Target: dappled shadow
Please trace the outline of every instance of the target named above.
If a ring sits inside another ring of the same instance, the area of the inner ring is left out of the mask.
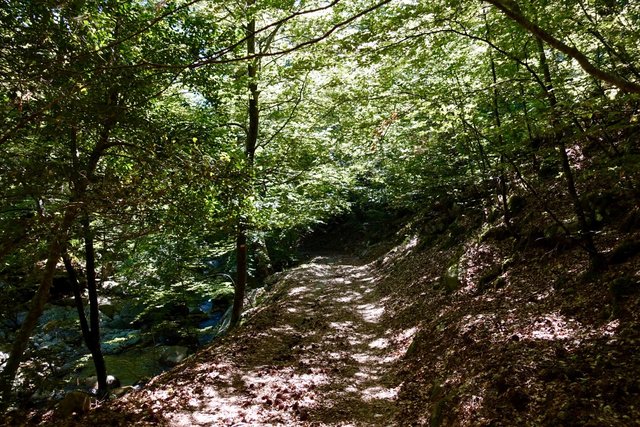
[[[375,290],[377,279],[373,265],[359,265],[344,258],[318,257],[308,263],[290,271],[271,293],[270,300],[252,313],[246,326],[195,356],[180,367],[157,378],[146,389],[126,397],[118,405],[129,413],[155,414],[156,422],[179,426],[209,425],[392,425],[395,417],[396,400],[399,384],[395,377],[395,364],[404,353],[416,330],[398,331],[385,324],[385,301]]]
[[[607,282],[622,274],[612,269],[592,282],[584,279],[589,263],[586,255],[578,251],[565,251],[549,259],[544,249],[529,250],[527,257],[515,255],[509,242],[481,242],[473,241],[461,248],[434,247],[422,253],[400,260],[390,272],[394,279],[378,284],[391,293],[396,315],[393,324],[410,325],[412,319],[420,319],[419,331],[404,360],[405,379],[398,393],[399,419],[411,420],[411,425],[635,425],[640,387],[637,375],[640,357],[634,349],[638,339],[637,319],[639,311],[628,308],[619,316],[614,316]],[[456,289],[443,289],[442,278],[447,266],[458,263],[460,284]],[[626,307],[639,307],[631,296],[625,298]]]

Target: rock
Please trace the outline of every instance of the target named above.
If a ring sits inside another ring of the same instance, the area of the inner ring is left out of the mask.
[[[102,290],[106,291],[109,295],[130,298],[131,296],[131,288],[125,284],[112,280],[103,280],[100,286]]]
[[[461,284],[459,277],[459,266],[457,262],[450,266],[442,277],[442,284],[446,292],[449,293],[453,292],[460,288]]]
[[[112,375],[107,375],[106,381],[108,390],[113,390],[121,387],[121,381],[116,377]],[[86,387],[90,389],[95,391],[98,387],[97,376],[92,376],[85,378],[84,383]]]
[[[80,415],[89,411],[91,407],[91,395],[87,393],[79,391],[71,391],[60,401],[56,407],[55,413],[58,418],[68,418],[74,415]]]
[[[145,308],[143,312],[137,318],[135,324],[137,326],[145,325],[146,326],[156,325],[169,319],[172,321],[177,321],[186,319],[189,315],[190,311],[188,305],[182,302],[176,301],[170,301],[162,305]]]
[[[185,346],[197,345],[197,339],[196,330],[184,327],[182,324],[176,321],[165,321],[153,326],[151,330],[154,342],[162,344],[174,346],[177,345],[187,345]]]
[[[63,320],[55,319],[56,320],[52,320],[44,325],[42,330],[46,333],[50,333],[54,332],[62,326],[64,321]]]
[[[39,325],[43,326],[52,321],[56,321],[61,322],[66,321],[74,325],[78,317],[78,313],[76,307],[69,307],[54,305],[48,305],[40,317],[38,321]]]
[[[135,390],[135,388],[131,386],[126,386],[122,387],[119,387],[112,390],[110,393],[116,397],[121,397],[130,392]]]
[[[121,352],[127,348],[139,343],[141,339],[140,331],[133,329],[112,329],[104,328],[102,332],[102,337],[101,348],[104,354],[116,354]]]
[[[119,379],[116,377],[112,375],[108,375],[107,378],[107,383],[108,389],[113,390],[113,389],[121,387],[121,383]]]
[[[177,365],[180,363],[188,356],[189,350],[187,347],[179,346],[167,346],[162,348],[159,359],[159,362],[163,365],[168,367],[172,367]]]
[[[111,319],[113,319],[117,311],[117,308],[112,304],[102,304],[100,305],[99,306],[99,311],[103,314]]]

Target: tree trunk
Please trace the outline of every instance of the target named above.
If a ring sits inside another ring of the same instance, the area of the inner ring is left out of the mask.
[[[76,271],[69,256],[66,252],[63,252],[62,256],[69,280],[72,286],[74,296],[74,300],[78,314],[80,326],[83,338],[86,344],[90,341],[90,331],[84,309],[77,272]]]
[[[505,169],[505,162],[504,155],[501,154],[499,161],[500,172],[498,186],[498,197],[501,198],[501,204],[503,212],[503,217],[505,225],[509,231],[513,234],[510,212],[508,206],[508,184]],[[499,150],[502,151],[503,147],[502,124],[499,109],[499,96],[497,84],[497,73],[494,58],[491,50],[489,50],[490,67],[492,76],[493,87],[492,94],[492,104],[494,119],[498,133],[497,137],[498,139]],[[486,38],[490,41],[490,32],[486,12],[484,16],[486,31]]]
[[[87,287],[89,292],[90,314],[90,318],[91,326],[87,320],[82,299],[78,277],[70,258],[65,251],[62,256],[73,290],[75,303],[78,313],[81,330],[84,341],[91,354],[95,366],[98,385],[98,395],[102,397],[107,394],[107,373],[106,366],[100,345],[100,338],[98,318],[98,307],[95,274],[95,253],[88,223],[88,219],[83,218],[83,226],[85,237],[85,248],[87,279]]]
[[[241,317],[247,280],[247,234],[244,228],[238,232],[237,239],[236,253],[237,255],[237,275],[234,293],[234,302],[232,310],[231,325],[233,327],[238,325]]]
[[[87,344],[92,355],[96,371],[98,383],[98,395],[102,397],[107,394],[107,376],[105,360],[101,351],[98,298],[97,291],[95,261],[95,252],[89,217],[85,215],[82,220],[85,248],[87,282],[87,286],[89,297],[90,312],[89,314],[90,332]]]
[[[587,222],[580,198],[577,191],[574,178],[569,159],[564,142],[564,137],[563,133],[559,128],[560,124],[557,120],[557,99],[555,94],[550,70],[544,50],[544,46],[541,39],[537,37],[537,44],[539,52],[539,57],[546,85],[545,94],[548,100],[552,109],[552,124],[554,131],[554,137],[560,157],[563,174],[565,178],[568,192],[573,204],[574,209],[580,229],[580,239],[585,249],[589,254],[592,271],[602,269],[605,265],[604,259],[595,246],[590,228]]]
[[[529,140],[529,144],[531,151],[532,168],[535,172],[539,172],[540,165],[538,160],[537,153],[538,148],[535,142],[528,112],[528,107],[523,85],[524,84],[520,83],[519,88],[520,97],[523,104],[524,120],[527,130],[527,135]]]
[[[245,154],[248,180],[253,181],[253,167],[259,129],[259,94],[257,80],[258,59],[251,59],[247,67],[249,98],[247,136],[245,146]],[[237,276],[234,293],[234,302],[232,310],[231,327],[238,326],[241,316],[246,288],[248,267],[247,232],[247,225],[240,218],[238,226],[238,232],[236,246],[237,268]],[[255,18],[251,18],[247,26],[247,53],[250,57],[256,54],[256,46],[255,30],[256,26]],[[247,0],[247,5],[250,9],[256,0]],[[249,192],[252,187],[252,182],[249,182]]]
[[[3,408],[8,405],[13,384],[23,355],[28,345],[29,339],[34,329],[48,299],[57,263],[62,253],[62,249],[66,244],[68,231],[76,216],[76,211],[75,207],[68,207],[65,213],[60,227],[52,233],[49,243],[47,259],[37,292],[31,301],[29,311],[13,343],[10,354],[0,378],[0,390]]]

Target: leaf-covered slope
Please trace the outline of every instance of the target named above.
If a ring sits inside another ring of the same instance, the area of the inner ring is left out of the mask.
[[[420,329],[403,360],[401,375],[403,382],[398,397],[400,426],[408,419],[412,425],[527,425],[568,426],[572,425],[615,426],[636,425],[640,416],[638,409],[640,401],[640,357],[636,350],[640,338],[638,284],[639,260],[637,256],[625,263],[610,265],[606,272],[594,278],[586,274],[589,264],[586,254],[578,249],[562,251],[540,247],[514,251],[515,238],[500,239],[469,240],[463,245],[445,249],[440,245],[413,253],[388,269],[388,277],[384,282],[394,304],[394,322],[406,326],[414,324]],[[446,289],[446,267],[456,264],[460,281],[458,290]],[[620,237],[617,232],[609,230],[609,247]]]

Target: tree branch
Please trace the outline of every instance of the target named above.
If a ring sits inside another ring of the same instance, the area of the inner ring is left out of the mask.
[[[576,48],[569,46],[546,31],[531,21],[519,12],[517,4],[510,0],[484,0],[488,3],[494,6],[510,19],[515,22],[527,31],[544,41],[552,47],[576,60],[586,73],[600,80],[608,83],[618,88],[624,92],[635,93],[640,93],[640,84],[629,81],[620,76],[611,73],[601,69],[592,64],[588,57]]]

